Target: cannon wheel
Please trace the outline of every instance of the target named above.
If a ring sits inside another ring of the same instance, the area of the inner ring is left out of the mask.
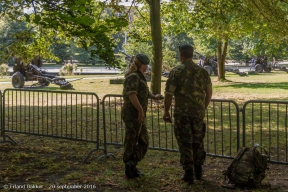
[[[14,88],[23,88],[24,86],[25,81],[23,75],[19,72],[17,72],[13,74],[12,79],[12,84]]]
[[[211,66],[207,65],[205,65],[204,68],[206,70],[211,77],[211,75],[213,70]]]
[[[214,67],[213,66],[213,71],[215,76],[218,76],[218,69]]]
[[[271,72],[271,68],[266,67],[265,69],[264,67],[264,71],[267,72]]]
[[[262,73],[263,71],[263,66],[261,64],[257,64],[255,67],[255,71],[259,72],[257,73]]]

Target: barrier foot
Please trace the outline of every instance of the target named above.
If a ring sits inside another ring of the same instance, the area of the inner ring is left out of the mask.
[[[105,153],[105,150],[103,149],[92,149],[86,157],[83,162],[83,163],[87,163],[87,161],[92,154],[94,152],[98,150],[103,150]],[[111,156],[115,158],[116,158],[113,154],[109,153],[104,155],[103,155],[98,158],[98,161],[102,160],[103,158],[107,158]]]
[[[4,135],[6,136],[3,136],[3,140],[1,141],[0,142],[1,143],[7,143],[8,142],[12,144],[13,145],[17,144],[17,143],[13,138],[8,135]],[[7,137],[9,140],[4,139]]]
[[[105,158],[106,160],[109,156],[110,157],[116,158],[114,154],[110,153],[107,153],[107,155],[103,155],[98,158],[98,161],[100,161]]]

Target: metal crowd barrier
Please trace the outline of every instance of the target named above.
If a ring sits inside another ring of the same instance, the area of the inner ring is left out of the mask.
[[[2,102],[3,104],[2,92],[0,89],[0,121],[1,119],[0,125],[1,137],[4,138],[3,136],[4,136],[3,127],[2,123],[3,125],[2,117],[3,111],[3,107],[1,106],[3,106]]]
[[[210,156],[222,157],[229,158],[234,158],[237,152],[240,147],[240,111],[239,107],[236,102],[232,100],[212,99],[208,108],[206,111],[206,117],[207,127],[206,131],[205,140],[206,153]]]
[[[243,146],[261,146],[267,151],[270,158],[270,162],[281,164],[288,164],[288,102],[284,101],[270,101],[256,100],[252,100],[245,103],[243,107]]]
[[[206,116],[207,126],[205,141],[205,149],[208,155],[222,157],[233,158],[239,148],[239,107],[234,101],[224,100],[212,100]],[[174,131],[172,125],[163,121],[162,119],[164,107],[163,101],[155,101],[151,99],[149,101],[149,105],[147,113],[147,129],[148,129],[150,149],[178,152],[178,145],[174,135]],[[109,94],[104,96],[102,102],[103,116],[104,138],[105,145],[123,145],[125,136],[125,125],[121,118],[121,111],[123,104],[123,100],[122,95]],[[171,116],[173,109],[173,104],[171,110]]]
[[[102,150],[106,153],[105,148],[100,148],[99,129],[99,97],[94,93],[54,91],[20,89],[6,89],[3,94],[3,119],[2,126],[3,136],[7,137],[6,133],[9,132],[27,134],[57,138],[69,139],[70,140],[91,142],[96,144],[96,148],[92,149],[85,159],[84,163],[95,150]],[[10,141],[17,143],[10,136]]]
[[[84,161],[85,162],[94,151],[100,150],[104,151],[105,156],[114,154],[107,154],[107,145],[118,145],[123,146],[125,135],[125,125],[121,118],[121,111],[123,104],[123,96],[111,94],[103,96],[102,104],[103,129],[100,129],[100,102],[96,93],[53,91],[22,89],[7,89],[1,94],[0,105],[0,114],[1,122],[0,126],[2,139],[1,143],[5,142],[16,143],[7,133],[10,132],[43,136],[95,143],[96,147],[90,151]],[[210,104],[206,112],[205,120],[207,124],[204,147],[208,155],[217,157],[234,158],[241,144],[248,147],[257,145],[261,146],[268,151],[271,163],[288,164],[288,102],[282,101],[262,101],[254,100],[246,102],[243,106],[243,109],[239,109],[237,103],[231,100],[212,99]],[[147,113],[147,129],[148,129],[150,149],[168,151],[178,152],[178,145],[174,136],[173,125],[166,123],[162,120],[164,105],[162,100],[159,101],[149,100],[149,105]],[[172,102],[171,115],[172,115],[174,105]],[[242,121],[240,121],[240,110],[242,113]],[[100,148],[102,140],[104,145]],[[242,129],[240,129],[240,123],[242,123]]]

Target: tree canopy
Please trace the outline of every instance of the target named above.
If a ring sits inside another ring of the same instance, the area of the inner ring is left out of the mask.
[[[84,48],[92,46],[96,48],[90,52],[98,55],[99,57],[112,65],[118,65],[114,57],[114,49],[117,42],[111,35],[119,31],[128,24],[123,6],[118,6],[112,1],[107,4],[105,2],[89,0],[67,0],[61,1],[47,0],[31,1],[26,0],[22,1],[12,0],[6,0],[2,2],[2,8],[1,15],[8,15],[11,19],[19,21],[24,19],[29,23],[34,25],[44,30],[47,29],[54,33],[54,37],[58,38],[62,37],[67,39],[71,39],[75,41]],[[32,10],[32,13],[23,12],[27,9]],[[110,7],[112,9],[106,9]]]
[[[193,1],[183,0],[184,1],[176,0],[165,3],[165,20],[168,24],[167,31],[177,32],[185,31],[190,34],[196,39],[200,39],[199,43],[205,43],[216,40],[217,44],[218,72],[218,80],[225,80],[225,65],[224,67],[228,46],[228,42],[231,40],[240,40],[247,37],[251,40],[257,39],[259,41],[254,41],[254,48],[265,45],[281,45],[284,41],[287,46],[287,34],[288,22],[287,1],[283,0],[210,0],[197,0]]]
[[[107,63],[113,65],[117,65],[117,61],[114,56],[114,51],[117,45],[118,40],[115,35],[121,32],[128,32],[128,40],[132,40],[139,42],[146,43],[152,47],[152,89],[154,93],[159,91],[159,85],[161,81],[162,59],[163,59],[162,50],[168,48],[163,45],[163,40],[173,42],[173,37],[180,37],[184,33],[188,36],[189,43],[194,44],[195,48],[203,50],[212,53],[217,53],[218,63],[218,80],[225,80],[225,60],[228,54],[229,46],[242,44],[243,55],[248,53],[255,54],[278,54],[287,55],[288,19],[288,4],[287,0],[173,0],[169,1],[133,0],[130,5],[125,7],[120,5],[121,0],[111,0],[107,1],[93,0],[65,0],[57,2],[52,0],[26,0],[22,1],[14,0],[3,0],[1,6],[1,15],[5,15],[16,21],[24,19],[36,30],[48,30],[44,34],[49,34],[56,38],[71,40],[85,48],[94,47],[91,52],[97,55]],[[176,48],[178,44],[183,43],[179,38],[178,41],[174,41],[174,46],[170,45],[170,51]],[[23,8],[32,10],[32,14],[23,12]],[[133,23],[129,15],[133,12]],[[242,43],[234,43],[238,41]]]

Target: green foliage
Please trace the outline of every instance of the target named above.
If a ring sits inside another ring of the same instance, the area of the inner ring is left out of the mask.
[[[130,15],[133,18],[130,24],[125,28],[124,29],[127,33],[129,37],[137,41],[138,42],[151,42],[151,31],[149,14],[150,12],[149,5],[148,7],[145,3],[144,6],[140,7],[135,7],[131,8],[130,13],[131,11]]]
[[[59,60],[52,53],[50,49],[51,43],[50,39],[53,35],[50,31],[41,29],[34,26],[29,25],[22,21],[18,22],[16,21],[12,21],[6,17],[1,18],[2,24],[0,28],[0,33],[4,35],[2,37],[3,41],[0,44],[1,49],[0,56],[2,60],[7,61],[11,57],[17,58],[21,58],[24,63],[28,63],[37,55],[41,55],[42,58],[52,59]]]
[[[48,29],[55,32],[55,37],[63,37],[69,39],[73,39],[76,37],[75,41],[85,49],[93,45],[96,49],[93,51],[101,58],[111,65],[118,65],[113,56],[113,47],[116,45],[111,35],[119,31],[128,24],[124,14],[123,16],[117,16],[115,12],[125,13],[124,8],[113,4],[115,2],[110,2],[110,4],[106,4],[105,2],[89,0],[52,2],[48,1],[33,1],[33,7],[30,1],[22,1],[15,4],[16,0],[11,1],[5,1],[3,4],[4,9],[8,11],[3,13],[13,19],[25,19],[26,21],[44,29]],[[34,13],[30,14],[22,12],[23,8],[30,8],[34,7]],[[112,11],[108,10],[110,6]]]
[[[6,64],[1,64],[0,67],[0,74],[1,78],[4,78],[4,76],[7,76],[9,71],[7,70],[9,70],[9,66]]]
[[[152,48],[151,44],[150,44],[146,42],[139,42],[136,40],[132,38],[133,39],[130,39],[128,43],[123,46],[126,53],[130,55],[135,55],[139,53],[141,53],[146,54],[150,59],[152,56]]]
[[[234,41],[230,41],[229,44],[230,49],[228,51],[228,55],[226,55],[230,58],[233,58],[234,61],[242,62],[242,61],[246,62],[250,61],[253,54],[250,51],[249,53],[249,49],[247,50],[245,50],[243,45],[245,42],[244,40],[240,40],[236,41],[236,40]]]
[[[163,71],[170,71],[175,67],[180,64],[178,60],[177,62],[176,55],[177,51],[171,50],[167,47],[165,47],[163,51],[163,66],[162,64]]]
[[[185,31],[188,35],[193,37],[196,49],[205,55],[217,55],[220,62],[220,66],[224,65],[226,54],[224,47],[225,43],[233,40],[234,42],[239,40],[239,44],[234,46],[231,50],[230,56],[240,57],[241,51],[245,59],[249,53],[257,55],[262,54],[284,55],[287,45],[287,34],[286,32],[288,27],[287,22],[287,3],[281,2],[277,0],[270,1],[230,0],[226,0],[214,1],[210,0],[204,1],[200,0],[194,1],[185,1],[175,0],[172,2],[167,2],[162,4],[163,20],[163,31],[167,34],[176,34]],[[222,79],[225,79],[225,74],[223,74]]]
[[[72,73],[77,71],[77,65],[75,64],[68,63],[66,64],[60,68],[59,74],[62,76],[70,76],[74,74],[75,73]]]

